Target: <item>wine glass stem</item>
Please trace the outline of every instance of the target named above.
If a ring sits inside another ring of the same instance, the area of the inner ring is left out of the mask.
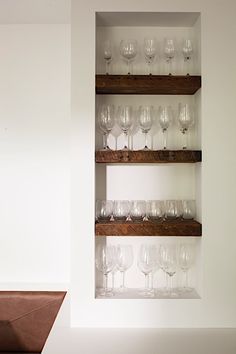
[[[145,274],[145,288],[148,292],[149,288],[149,281],[148,274]]]
[[[110,74],[110,61],[108,60],[106,60],[106,74]]]
[[[150,275],[150,290],[153,290],[153,272],[151,272]]]
[[[167,129],[163,129],[163,149],[167,149]]]
[[[123,270],[121,273],[122,279],[121,288],[120,286],[121,290],[123,290],[125,289],[125,273]]]
[[[169,276],[170,287],[169,285],[170,293],[174,292],[173,291],[173,276]]]
[[[131,68],[132,70],[131,65],[131,60],[128,60],[128,75],[132,74],[131,73]]]
[[[183,138],[183,149],[187,149],[187,130],[185,129],[182,130]]]
[[[125,138],[125,144],[124,148],[127,149],[128,149],[128,132],[126,131],[124,132]]]
[[[145,147],[143,148],[148,149],[148,148],[147,144],[148,142],[147,132],[144,132],[145,136]]]
[[[115,274],[116,273],[112,272],[112,290],[114,290],[115,284]]]
[[[188,271],[184,271],[184,288],[188,288],[189,287],[188,276]]]
[[[104,292],[107,293],[108,289],[108,274],[104,274]]]
[[[188,57],[185,61],[186,67],[186,75],[190,75],[190,71],[189,73],[190,69],[190,60]]]
[[[103,134],[103,149],[107,149],[107,134],[105,134],[107,133]]]

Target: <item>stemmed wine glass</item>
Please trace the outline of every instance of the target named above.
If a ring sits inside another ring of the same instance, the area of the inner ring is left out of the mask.
[[[165,106],[159,108],[159,123],[162,130],[163,136],[163,148],[164,150],[167,149],[167,132],[170,125],[173,119],[173,111],[171,106]]]
[[[187,71],[187,75],[189,75],[189,64],[192,57],[193,52],[193,48],[192,41],[189,39],[185,39],[183,44],[182,51],[184,59],[184,63],[186,63]]]
[[[139,251],[138,258],[138,266],[141,272],[144,274],[145,278],[145,287],[141,294],[146,297],[153,297],[154,295],[154,291],[152,286],[150,286],[149,281],[149,275],[156,269],[157,263],[157,250],[155,246],[156,245],[142,244]]]
[[[185,292],[192,291],[193,289],[189,287],[188,280],[188,272],[194,263],[194,259],[195,257],[193,245],[187,244],[184,244],[180,245],[178,256],[178,262],[179,266],[182,271],[184,275],[184,284],[182,288],[181,287],[181,291]]]
[[[96,251],[95,253],[96,259],[95,261],[97,269],[103,274],[103,287],[98,295],[103,296],[113,296],[113,294],[112,290],[108,288],[108,275],[113,269],[115,265],[114,248],[115,247],[108,245],[104,244],[100,244],[96,247]]]
[[[130,39],[126,39],[128,40],[122,40],[120,43],[120,53],[127,62],[128,71],[128,75],[132,74],[132,68],[131,64],[135,57],[136,57],[138,50],[138,45],[136,40]]]
[[[178,121],[180,128],[180,130],[183,135],[183,149],[187,149],[187,133],[191,125],[193,125],[194,121],[194,116],[192,107],[187,103],[186,104],[180,103],[179,102]]]
[[[147,135],[151,128],[152,128],[153,122],[153,113],[154,111],[153,106],[140,106],[138,110],[138,123],[140,128],[142,132],[145,136],[145,145],[143,149],[144,150],[149,150],[148,146],[147,145]]]
[[[115,124],[115,110],[114,105],[106,105],[104,104],[100,106],[98,110],[98,122],[100,130],[103,132],[103,150],[108,150],[110,149],[108,145],[107,140],[108,135],[111,131]]]
[[[122,282],[120,287],[120,291],[123,292],[126,290],[125,283],[125,272],[132,266],[133,262],[133,249],[131,245],[117,245],[116,260],[116,264],[117,268],[120,272],[122,276]]]
[[[169,277],[169,282],[167,293],[171,296],[177,296],[178,294],[174,291],[173,282],[173,276],[176,274],[177,270],[177,250],[176,245],[171,244],[167,244],[169,245],[162,246],[162,250],[160,254],[161,259],[160,260],[162,269],[164,270]]]
[[[149,74],[151,75],[152,73],[152,69],[153,63],[155,59],[157,52],[157,43],[155,38],[145,38],[144,41],[144,53],[146,62],[147,62]]]
[[[166,61],[169,67],[169,75],[173,74],[172,73],[172,64],[175,54],[175,47],[174,40],[172,39],[165,39],[164,46],[164,53]]]
[[[120,128],[123,132],[125,136],[125,142],[123,150],[128,150],[128,133],[132,126],[134,121],[134,117],[133,110],[132,106],[119,106],[117,112],[117,123]]]
[[[112,60],[112,46],[110,40],[106,40],[104,43],[103,52],[103,54],[106,66],[106,73],[107,75],[110,74],[110,64]]]

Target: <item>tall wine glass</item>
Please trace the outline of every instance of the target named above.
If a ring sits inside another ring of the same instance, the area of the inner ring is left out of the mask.
[[[120,53],[121,55],[127,62],[128,71],[128,75],[132,74],[132,66],[131,64],[135,57],[136,57],[138,50],[138,45],[136,40],[132,39],[128,39],[126,40],[122,40],[120,43]]]
[[[152,73],[152,69],[153,63],[155,59],[157,52],[157,43],[155,38],[145,38],[144,41],[144,53],[146,62],[147,62],[149,74],[151,75]]]
[[[189,66],[192,56],[193,52],[193,48],[192,41],[189,39],[185,39],[183,44],[182,51],[184,59],[184,63],[186,64],[187,74],[188,76],[189,74]]]
[[[96,257],[95,261],[97,269],[103,274],[103,287],[98,295],[103,296],[113,296],[113,292],[108,287],[108,275],[113,269],[115,265],[114,252],[114,248],[115,247],[104,244],[99,244],[96,248],[95,257]]]
[[[146,212],[147,220],[158,221],[162,219],[164,215],[164,202],[160,200],[150,200],[146,202]]]
[[[159,123],[162,130],[163,136],[163,149],[167,149],[167,133],[169,126],[170,126],[173,119],[173,111],[171,106],[165,106],[159,108]]]
[[[164,46],[164,52],[165,58],[169,68],[169,75],[173,74],[172,73],[172,63],[175,56],[176,51],[175,48],[175,44],[173,39],[165,39]]]
[[[119,106],[117,112],[117,123],[120,128],[123,132],[125,136],[125,142],[123,150],[128,150],[128,133],[132,126],[134,121],[134,117],[133,110],[132,106]]]
[[[117,248],[117,253],[116,262],[117,268],[120,272],[122,276],[122,282],[120,287],[120,291],[122,292],[126,290],[125,283],[125,272],[132,266],[133,262],[133,249],[131,245],[118,245]]]
[[[179,104],[178,117],[178,121],[183,138],[183,149],[187,149],[187,135],[189,128],[193,125],[194,121],[194,116],[193,109],[191,105],[187,103],[186,104],[180,103]]]
[[[183,286],[181,290],[184,292],[192,291],[193,289],[189,287],[188,279],[188,275],[189,269],[193,266],[195,258],[195,254],[193,245],[187,244],[183,244],[179,246],[178,261],[179,266],[183,273],[184,277],[184,282]]]
[[[114,202],[113,211],[113,215],[115,220],[122,221],[130,220],[130,202],[127,200],[115,200]]]
[[[113,217],[113,201],[109,200],[97,200],[96,203],[96,219],[99,221],[110,221]]]
[[[152,128],[153,122],[153,110],[153,106],[140,106],[138,110],[138,123],[140,128],[142,132],[145,136],[145,145],[143,149],[144,150],[149,150],[148,146],[147,145],[147,135],[151,128]]]
[[[100,106],[98,110],[98,121],[99,127],[103,134],[103,150],[108,150],[110,149],[107,143],[107,139],[108,135],[111,131],[115,124],[115,110],[114,105],[106,105],[104,104]]]
[[[103,50],[103,54],[106,66],[106,73],[107,75],[110,74],[110,64],[112,60],[112,46],[110,40],[106,40],[104,43]]]
[[[144,219],[146,212],[146,202],[142,200],[135,200],[131,202],[130,214],[131,220],[136,221],[142,221]]]
[[[149,275],[155,270],[157,263],[157,250],[155,246],[156,245],[142,244],[139,251],[138,258],[138,266],[141,272],[144,274],[145,278],[145,287],[141,294],[146,297],[152,297],[154,296],[154,292],[153,287],[150,286],[149,281]]]
[[[168,292],[170,296],[176,296],[178,295],[176,291],[174,290],[173,281],[173,276],[176,274],[177,270],[177,250],[176,245],[172,244],[168,244],[163,247],[163,251],[161,254],[164,271],[166,272],[169,278]]]

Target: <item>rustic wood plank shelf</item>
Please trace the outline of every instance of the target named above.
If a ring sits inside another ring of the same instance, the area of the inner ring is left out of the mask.
[[[177,220],[169,221],[165,220],[160,222],[144,221],[139,222],[135,221],[126,221],[122,222],[118,221],[96,222],[95,227],[95,232],[96,236],[202,236],[202,227],[200,223],[194,220]]]
[[[139,150],[135,151],[127,150],[102,150],[100,151],[96,151],[95,155],[95,159],[96,163],[195,163],[201,161],[201,150],[158,150],[154,151],[150,150]]]
[[[191,95],[195,93],[201,86],[201,76],[193,76],[187,75],[183,76],[179,75],[178,76],[174,75],[96,75],[96,94],[146,94],[150,95],[154,94],[157,95]]]

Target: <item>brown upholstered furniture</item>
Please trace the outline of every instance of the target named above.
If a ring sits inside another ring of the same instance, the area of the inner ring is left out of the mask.
[[[41,353],[47,338],[66,294],[66,292],[29,291],[0,291],[0,353],[26,353],[30,354]]]

